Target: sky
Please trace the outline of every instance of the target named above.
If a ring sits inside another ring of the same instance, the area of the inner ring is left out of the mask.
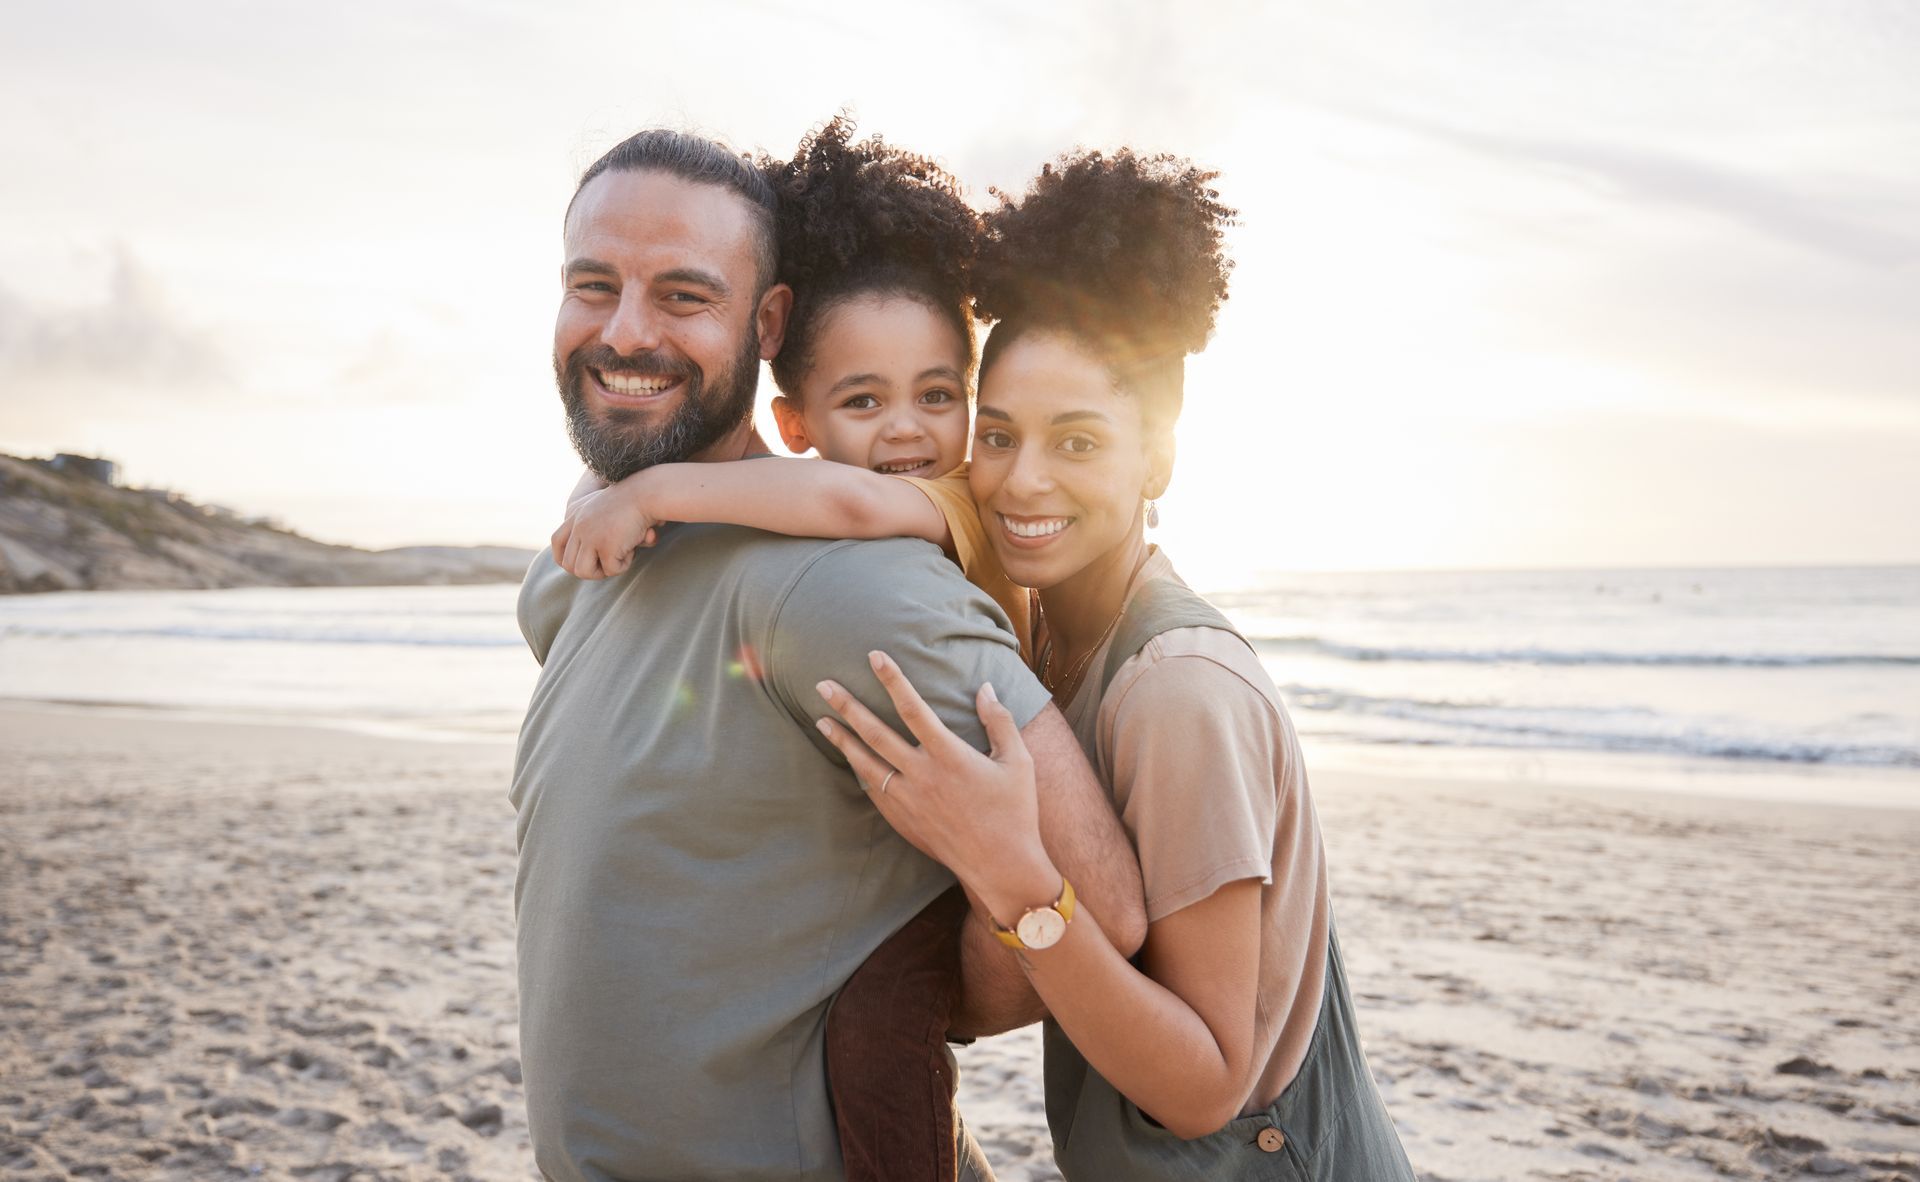
[[[1619,2],[1416,0],[918,5],[711,0],[700,5],[392,2],[317,6],[16,0],[0,50],[0,203],[0,453],[98,452],[120,461],[128,482],[170,487],[337,542],[542,544],[577,474],[550,373],[562,214],[580,170],[630,131],[662,123],[781,154],[843,106],[869,131],[944,161],[981,205],[1074,146],[1173,151],[1220,170],[1223,199],[1237,208],[1232,291],[1208,350],[1190,362],[1178,466],[1156,538],[1213,585],[1256,570],[1920,562],[1920,70],[1920,9],[1902,0]]]

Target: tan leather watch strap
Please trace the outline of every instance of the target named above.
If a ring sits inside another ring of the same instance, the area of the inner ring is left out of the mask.
[[[1070,882],[1063,877],[1062,892],[1055,902],[1046,907],[1029,909],[1021,918],[1036,911],[1050,910],[1059,915],[1063,925],[1071,922],[1075,910],[1076,898]],[[1004,944],[1016,950],[1027,950],[1029,946],[1022,940],[1017,931],[1018,921],[1014,930],[1003,927],[995,920],[990,920],[994,935]]]

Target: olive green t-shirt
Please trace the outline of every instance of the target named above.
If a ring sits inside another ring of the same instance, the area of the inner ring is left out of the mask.
[[[544,554],[527,574],[518,609],[522,630],[542,668],[520,736],[513,787],[520,861],[515,892],[524,1081],[536,1164],[559,1182],[641,1179],[838,1179],[843,1174],[826,1087],[821,1034],[831,996],[886,937],[952,883],[951,875],[897,837],[813,723],[828,712],[814,685],[835,679],[898,728],[898,720],[866,662],[869,649],[888,651],[950,728],[985,749],[972,696],[988,680],[1023,727],[1049,699],[1021,662],[1003,613],[931,544],[910,540],[855,542],[786,538],[732,525],[673,525],[617,579],[576,581]]]

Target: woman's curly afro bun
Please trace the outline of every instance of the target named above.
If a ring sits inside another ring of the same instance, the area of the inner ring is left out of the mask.
[[[1178,412],[1180,359],[1204,348],[1221,304],[1227,299],[1230,263],[1222,239],[1236,212],[1222,204],[1213,183],[1218,174],[1171,155],[1142,156],[1124,148],[1112,153],[1080,151],[1045,166],[1019,201],[996,190],[1000,206],[985,217],[987,236],[974,277],[976,312],[982,319],[1000,322],[989,342],[987,362],[1029,329],[1048,329],[1067,332],[1106,361],[1124,385],[1137,374],[1153,387],[1172,383],[1173,414]]]
[[[843,113],[805,136],[791,160],[760,159],[760,168],[777,194],[778,280],[792,286],[795,295],[784,345],[772,365],[777,384],[790,397],[799,397],[799,384],[812,365],[814,344],[827,312],[857,295],[902,295],[915,298],[948,319],[960,335],[972,364],[973,334],[969,306],[970,284],[982,234],[979,215],[964,201],[958,181],[932,160],[888,145],[876,135],[855,143],[852,120]]]

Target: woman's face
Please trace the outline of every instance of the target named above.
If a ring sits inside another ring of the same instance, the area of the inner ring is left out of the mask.
[[[1144,500],[1159,496],[1170,477],[1171,449],[1164,441],[1149,441],[1137,400],[1117,392],[1107,368],[1067,337],[1035,332],[1011,344],[983,377],[977,404],[970,483],[983,523],[1006,572],[1016,584],[1043,589],[1056,585],[1140,537]]]
[[[828,310],[815,341],[811,365],[802,382],[799,404],[781,396],[773,404],[783,439],[793,451],[816,450],[822,458],[885,473],[930,478],[945,474],[965,460],[968,435],[968,345],[945,318],[912,297],[855,297]]]

